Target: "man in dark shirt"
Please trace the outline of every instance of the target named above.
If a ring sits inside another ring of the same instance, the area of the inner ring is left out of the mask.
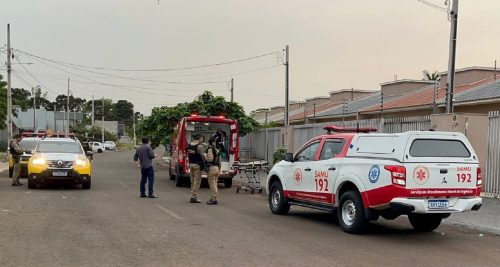
[[[154,173],[153,164],[152,160],[156,157],[153,150],[149,144],[149,139],[145,136],[142,140],[142,147],[137,148],[136,152],[134,156],[134,160],[141,169],[140,195],[141,198],[149,197],[150,198],[158,198],[153,194],[154,177]],[[148,195],[145,194],[145,189],[146,181],[148,184]]]

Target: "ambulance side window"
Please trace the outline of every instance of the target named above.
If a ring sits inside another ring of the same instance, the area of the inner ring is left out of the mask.
[[[344,140],[342,139],[327,139],[324,145],[320,156],[320,160],[325,160],[333,158],[339,154],[340,154],[344,145]]]
[[[320,141],[317,141],[310,144],[297,153],[295,157],[295,161],[303,162],[306,161],[313,161],[315,155],[320,143]]]

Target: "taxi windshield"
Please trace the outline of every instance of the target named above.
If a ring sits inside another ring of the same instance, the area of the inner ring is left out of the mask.
[[[78,154],[83,153],[81,146],[78,143],[74,142],[65,142],[43,141],[45,142],[40,142],[37,148],[37,152],[42,153],[70,153],[74,154],[76,153]]]

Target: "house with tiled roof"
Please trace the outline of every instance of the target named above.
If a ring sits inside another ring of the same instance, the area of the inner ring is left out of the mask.
[[[444,75],[440,82],[435,84],[432,83],[420,88],[403,93],[399,97],[389,100],[384,96],[383,106],[380,104],[370,106],[365,108],[360,111],[361,118],[367,118],[380,117],[383,113],[385,117],[406,117],[428,115],[435,113],[445,113],[445,107],[441,102],[445,103],[446,95],[446,83],[442,81],[448,75]],[[464,69],[458,70],[456,76],[456,85],[454,89],[455,103],[458,101],[457,97],[463,93],[481,86],[489,84],[495,81],[495,73],[488,68],[471,67]],[[470,107],[465,108],[466,105],[462,104],[463,108],[458,108],[454,110],[457,112],[475,113],[480,111],[477,107]],[[488,104],[481,109],[480,113],[487,113],[487,110],[492,110],[499,108]]]
[[[458,93],[455,93],[454,100],[454,108],[455,112],[466,113],[476,113],[487,114],[489,111],[498,110],[500,109],[500,74],[498,79],[492,78],[486,79],[482,85],[476,86]],[[445,100],[441,99],[437,102],[437,106],[441,109],[445,110]]]
[[[319,122],[330,122],[346,120],[367,119],[385,117],[408,117],[423,116],[445,112],[446,84],[447,72],[442,72],[440,82],[404,79],[382,83],[379,91],[352,89],[339,90],[330,92],[330,97],[316,97],[308,99],[300,105],[290,106],[289,120],[291,125]],[[456,76],[454,94],[455,112],[468,113],[477,113],[486,114],[490,111],[499,109],[500,97],[500,86],[497,82],[500,78],[500,72],[493,68],[481,67],[470,67],[456,70]],[[265,111],[259,110],[255,111],[257,122],[265,123],[264,113],[268,113],[268,121],[283,125],[284,119],[284,106],[277,106]]]

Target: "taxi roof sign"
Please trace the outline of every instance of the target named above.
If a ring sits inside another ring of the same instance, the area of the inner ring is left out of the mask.
[[[327,131],[327,134],[338,133],[364,133],[377,132],[377,128],[369,127],[345,127],[332,125],[328,125],[322,128]]]

